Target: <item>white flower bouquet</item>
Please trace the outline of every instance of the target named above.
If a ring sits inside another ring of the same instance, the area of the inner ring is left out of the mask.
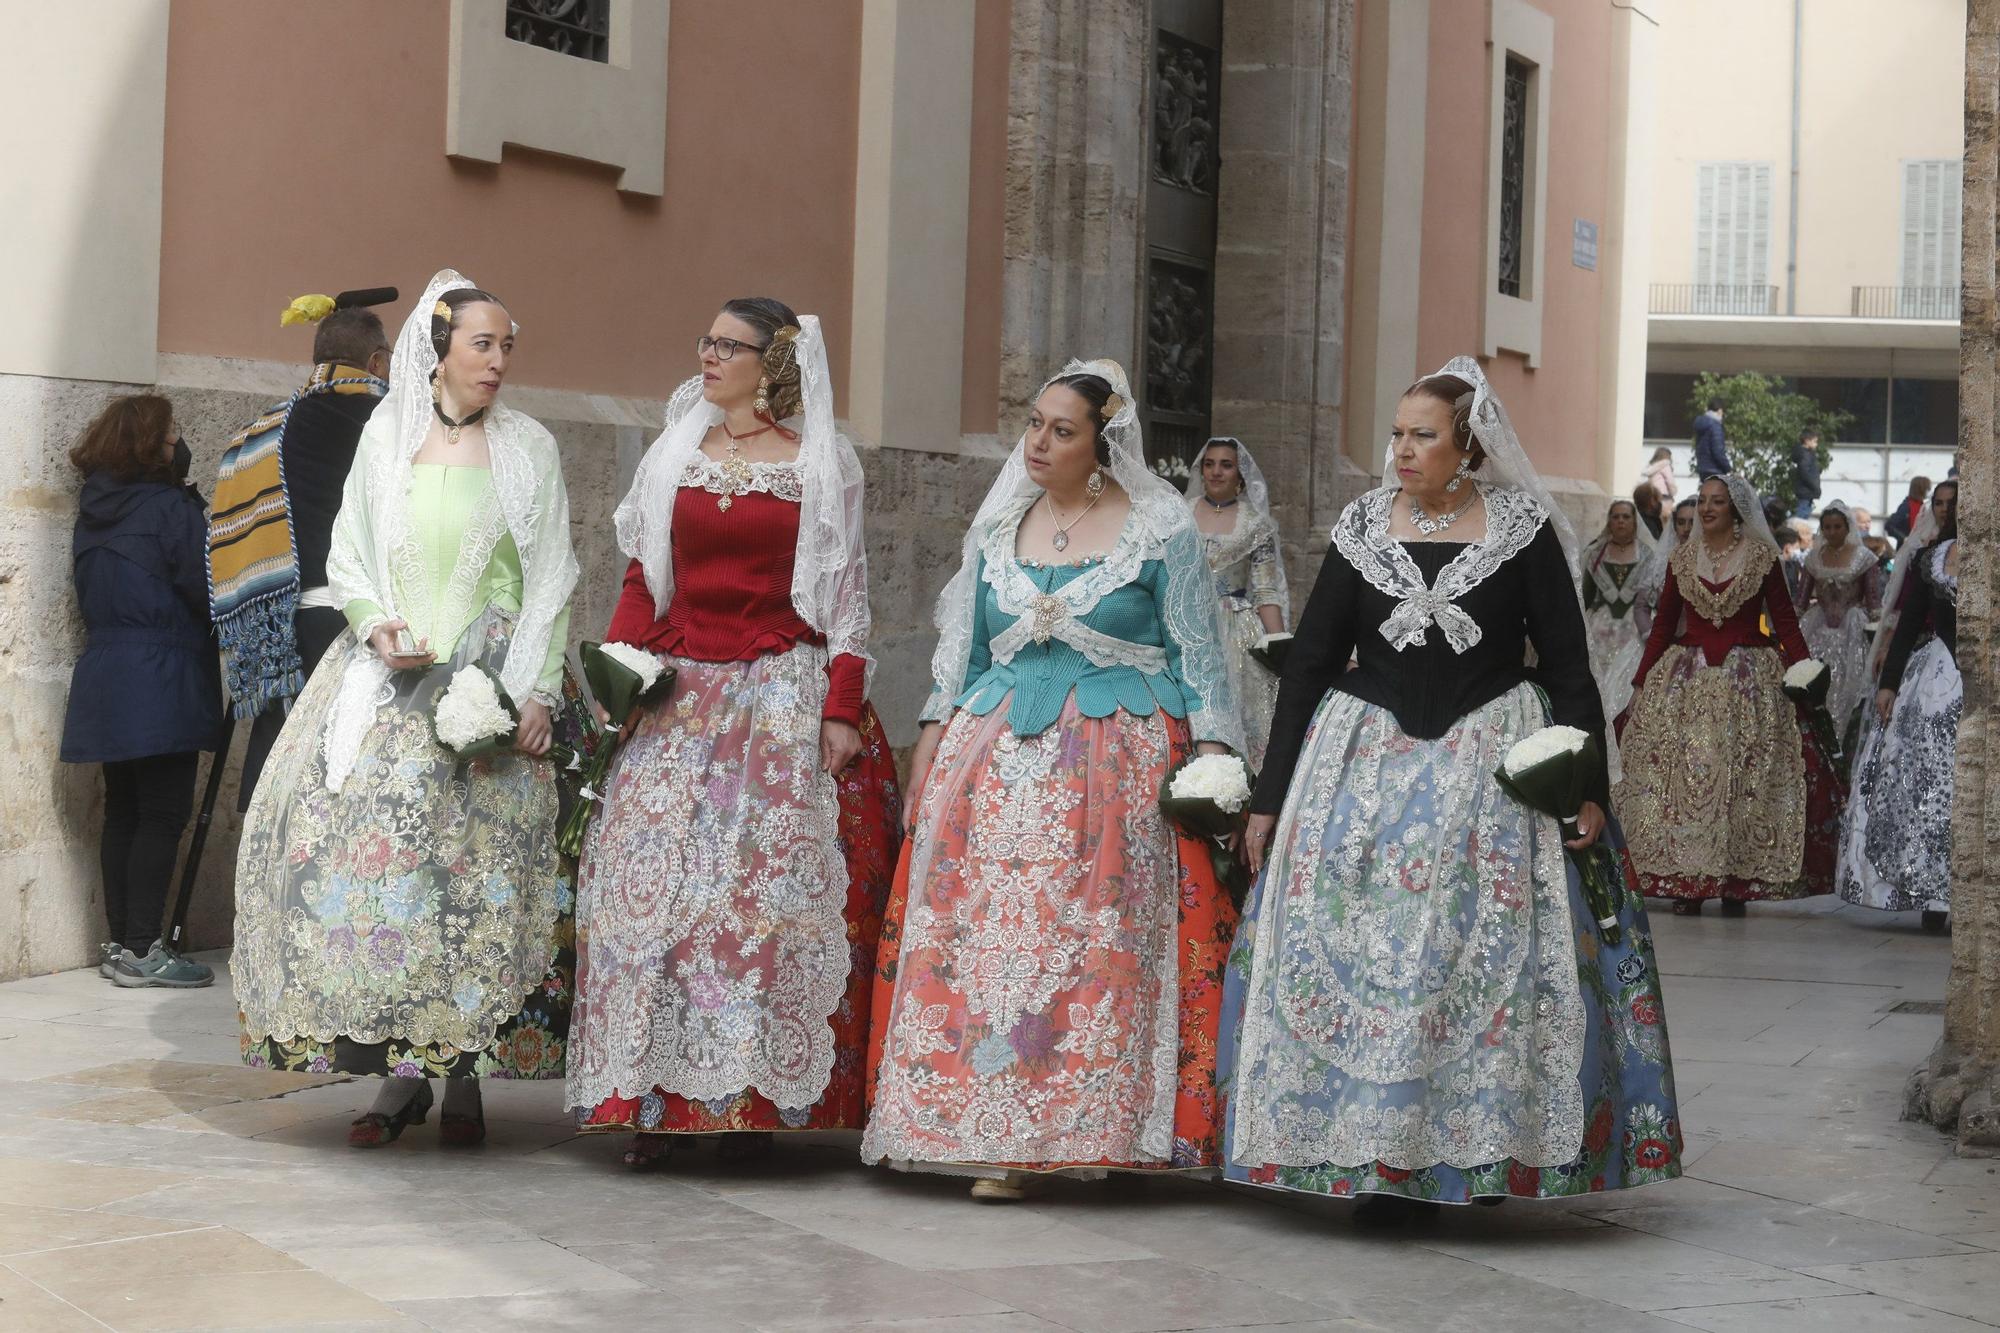
[[[1577,821],[1592,776],[1603,767],[1598,741],[1587,732],[1570,726],[1554,725],[1540,729],[1511,746],[1494,777],[1504,792],[1536,812],[1557,819],[1565,842],[1581,836]],[[1578,870],[1588,906],[1603,938],[1614,947],[1623,941],[1617,918],[1623,890],[1607,847],[1601,842],[1580,851],[1564,850]]]
[[[438,695],[431,716],[432,732],[438,743],[460,760],[472,760],[503,751],[513,746],[519,722],[518,710],[495,675],[482,665],[474,664],[451,670],[449,681]]]
[[[640,707],[670,689],[676,675],[658,656],[643,649],[620,643],[585,642],[578,651],[592,696],[607,715],[603,730],[595,739],[579,788],[579,799],[558,833],[558,848],[565,856],[580,856],[589,821],[601,799],[617,737],[629,723]]]
[[[1251,794],[1250,776],[1244,761],[1234,754],[1193,755],[1168,771],[1159,802],[1163,815],[1181,832],[1206,844],[1218,882],[1240,906],[1248,886],[1247,866],[1226,841],[1236,832],[1240,816],[1247,808]]]
[[[1790,666],[1783,675],[1782,691],[1802,710],[1821,748],[1836,770],[1843,786],[1849,781],[1848,757],[1841,743],[1826,705],[1831,683],[1830,671],[1824,662],[1816,659],[1804,659]]]
[[[1290,632],[1281,631],[1263,634],[1256,645],[1250,649],[1250,655],[1275,676],[1282,676],[1285,662],[1289,654],[1294,636]]]

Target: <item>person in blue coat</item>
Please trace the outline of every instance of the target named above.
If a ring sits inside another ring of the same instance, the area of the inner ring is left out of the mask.
[[[212,969],[174,953],[157,937],[180,838],[191,812],[199,752],[216,748],[222,723],[219,670],[209,619],[205,560],[206,522],[202,498],[184,482],[191,461],[166,398],[146,393],[114,399],[92,423],[69,456],[84,478],[73,539],[73,578],[88,641],[73,671],[61,750],[63,762],[101,764],[106,788],[100,856],[109,938],[101,950],[100,972],[121,986],[208,986]]]
[[[1712,476],[1728,474],[1732,469],[1726,446],[1726,436],[1723,424],[1724,403],[1720,398],[1711,398],[1707,404],[1707,410],[1694,422],[1694,464],[1698,479],[1704,481]]]

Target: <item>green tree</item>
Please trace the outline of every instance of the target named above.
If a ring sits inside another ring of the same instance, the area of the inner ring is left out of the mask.
[[[1840,432],[1853,422],[1851,413],[1825,408],[1807,396],[1789,390],[1782,378],[1746,372],[1726,377],[1706,372],[1697,377],[1689,401],[1690,417],[1705,411],[1711,398],[1722,400],[1729,459],[1734,471],[1746,477],[1762,496],[1777,497],[1789,511],[1795,502],[1791,449],[1805,429],[1818,430],[1820,437],[1819,455],[1822,471],[1830,467],[1831,449]]]

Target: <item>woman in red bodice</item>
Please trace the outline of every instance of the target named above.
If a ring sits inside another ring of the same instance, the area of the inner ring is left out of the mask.
[[[1673,899],[1677,914],[1697,914],[1703,900],[1720,897],[1725,915],[1741,915],[1745,900],[1798,897],[1831,891],[1841,796],[1833,770],[1782,688],[1785,668],[1809,656],[1755,492],[1738,476],[1705,479],[1698,494],[1698,534],[1673,551],[1622,738],[1623,778],[1612,793],[1645,894]]]
[[[663,1162],[675,1134],[732,1132],[724,1151],[737,1158],[767,1149],[771,1131],[860,1128],[871,971],[894,859],[900,801],[887,741],[867,700],[867,578],[861,539],[862,473],[851,445],[835,431],[820,324],[764,297],[729,302],[699,344],[702,374],[681,387],[618,515],[619,543],[633,559],[606,639],[651,650],[676,672],[674,684],[633,722],[616,761],[579,870],[578,997],[569,1055],[568,1097],[586,1131],[634,1131],[626,1164],[641,1169]]]

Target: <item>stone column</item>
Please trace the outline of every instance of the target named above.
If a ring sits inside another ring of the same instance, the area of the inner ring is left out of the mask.
[[[1146,167],[1143,109],[1150,47],[1149,5],[1068,0],[1013,0],[1010,61],[1000,421],[1018,424],[1041,383],[1071,356],[1111,356],[1135,374],[1142,198]]]
[[[1341,418],[1345,373],[1348,215],[1353,137],[1355,0],[1231,0],[1224,13],[1216,295],[1214,429],[1246,440],[1269,479],[1275,517],[1283,534],[1295,601],[1303,604],[1324,552],[1326,530],[1345,503],[1373,482],[1341,449]]]
[[[1956,1133],[1962,1150],[2000,1150],[2000,731],[1993,716],[1996,682],[1995,549],[2000,523],[1995,510],[1996,426],[1996,390],[2000,387],[2000,312],[1996,310],[1996,167],[2000,167],[2000,0],[1969,0],[1967,36],[1963,210],[1959,532],[1965,543],[1960,567],[1958,660],[1964,683],[1964,710],[1959,733],[1952,849],[1953,958],[1947,987],[1945,1035],[1927,1063],[1913,1078],[1907,1114]]]

